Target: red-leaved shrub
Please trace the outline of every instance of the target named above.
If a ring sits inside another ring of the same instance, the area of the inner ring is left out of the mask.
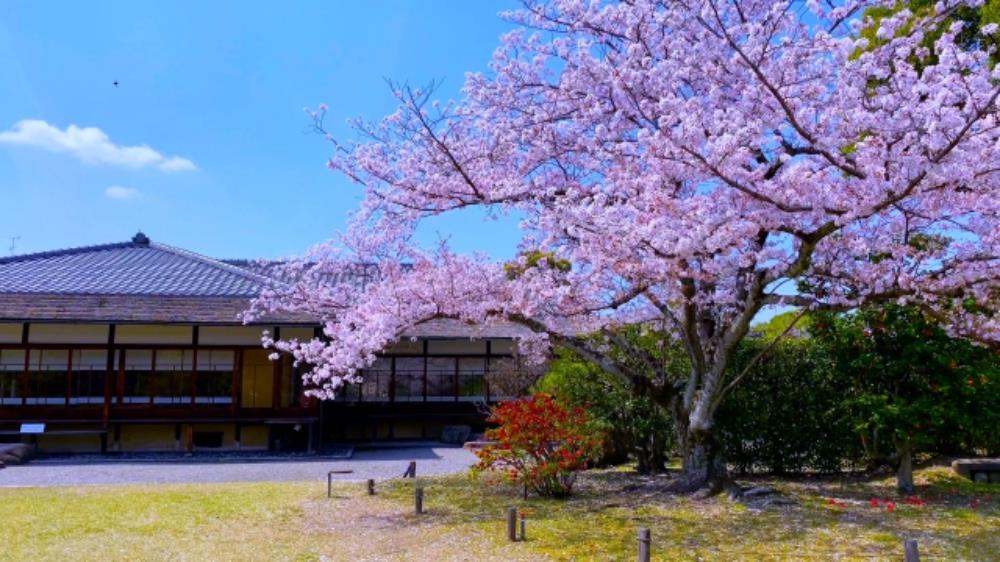
[[[541,496],[562,497],[570,494],[578,472],[599,454],[602,439],[600,433],[594,430],[589,416],[583,408],[565,406],[548,394],[537,394],[526,398],[503,402],[494,407],[489,420],[498,427],[487,431],[486,438],[493,443],[477,451],[480,460],[473,470],[478,473],[494,471],[509,481],[524,485]]]

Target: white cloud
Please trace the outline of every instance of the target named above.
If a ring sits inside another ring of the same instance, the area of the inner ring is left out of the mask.
[[[115,185],[113,185],[105,189],[104,193],[107,198],[118,200],[129,200],[138,198],[141,194],[137,189]]]
[[[64,131],[42,120],[27,119],[18,122],[12,128],[0,132],[0,143],[34,147],[53,152],[69,153],[85,163],[100,164],[133,168],[155,167],[165,172],[192,171],[197,169],[193,162],[185,158],[174,156],[165,156],[147,145],[133,146],[123,146],[113,143],[103,131],[95,127],[79,127],[70,124]]]

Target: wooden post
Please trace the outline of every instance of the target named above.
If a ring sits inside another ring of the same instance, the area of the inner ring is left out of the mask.
[[[651,536],[650,529],[646,528],[640,528],[638,532],[638,545],[639,549],[638,554],[638,562],[650,562],[651,558]]]
[[[920,558],[917,541],[913,539],[909,539],[904,542],[905,556],[905,562],[919,562]]]
[[[415,485],[415,512],[422,515],[423,511],[424,489],[422,485]]]
[[[328,480],[327,495],[328,499],[332,497],[332,481],[333,471],[329,471],[331,472],[328,472]]]
[[[373,479],[368,479],[367,482],[367,492],[369,496],[375,495],[375,480]]]
[[[525,514],[521,512],[520,517],[520,541],[526,541],[526,521]]]
[[[515,507],[509,507],[507,511],[507,532],[509,540],[513,542],[517,541],[517,511]]]

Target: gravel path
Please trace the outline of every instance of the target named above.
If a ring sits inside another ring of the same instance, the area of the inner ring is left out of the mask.
[[[255,461],[199,462],[200,461],[162,463],[148,462],[93,462],[47,464],[42,462],[8,467],[0,471],[0,487],[104,485],[112,484],[189,483],[255,481],[292,481],[325,480],[330,470],[351,470],[351,473],[332,475],[339,480],[365,480],[371,478],[381,480],[401,476],[411,460],[417,461],[417,476],[462,472],[476,462],[476,457],[467,450],[457,447],[414,447],[404,448],[360,450],[350,459],[308,459]]]

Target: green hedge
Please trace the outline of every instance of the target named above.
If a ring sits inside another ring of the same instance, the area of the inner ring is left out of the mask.
[[[842,408],[845,386],[844,378],[832,369],[822,351],[809,339],[790,339],[774,347],[755,364],[744,378],[724,400],[717,413],[717,424],[727,460],[740,472],[764,471],[778,473],[810,471],[832,472],[860,464],[862,453],[858,441]],[[763,349],[765,342],[750,340],[742,345],[731,367],[732,374],[742,372],[746,364]]]
[[[889,416],[904,406],[927,404],[914,418],[913,429],[920,456],[945,456],[1000,455],[1000,358],[995,351],[949,338],[939,329],[920,325],[910,311],[887,307],[876,314],[862,310],[848,315],[807,317],[797,325],[806,329],[782,340],[751,366],[745,378],[725,397],[715,417],[726,459],[737,472],[793,473],[810,471],[829,472],[873,467],[887,460],[872,454],[873,445],[885,452],[893,435],[901,431]],[[611,437],[607,459],[615,463],[630,457],[644,470],[655,470],[676,441],[669,412],[644,398],[635,396],[621,380],[567,352],[561,351],[551,370],[536,387],[579,405],[586,405]],[[742,343],[730,367],[730,378],[739,374],[787,325],[788,318],[779,317]],[[932,384],[915,387],[924,390],[902,394],[898,390],[921,372]],[[951,380],[960,392],[948,392],[943,380]],[[891,315],[897,328],[885,329],[886,315]],[[941,364],[956,371],[940,377]]]

